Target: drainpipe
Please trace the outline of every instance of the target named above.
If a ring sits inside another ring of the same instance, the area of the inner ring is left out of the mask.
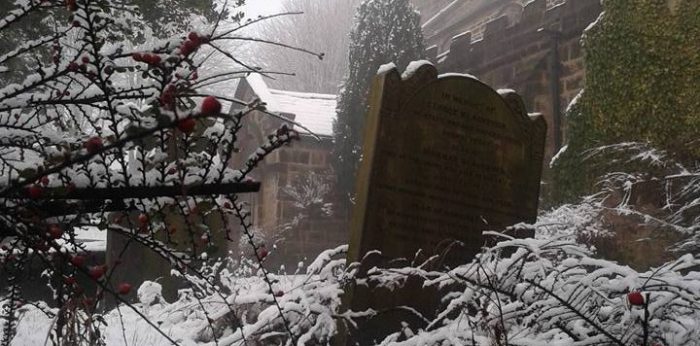
[[[562,33],[559,31],[547,29],[539,29],[544,33],[549,35],[550,39],[550,49],[547,66],[549,87],[551,102],[553,122],[554,153],[556,153],[562,148],[562,117],[560,97],[561,93],[560,86],[560,78],[562,73],[561,68],[559,50],[559,45]]]

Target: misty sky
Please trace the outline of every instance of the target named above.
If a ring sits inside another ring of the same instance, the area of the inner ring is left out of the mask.
[[[279,7],[279,0],[246,0],[246,14],[250,17],[254,17],[260,15],[270,14],[276,12]]]

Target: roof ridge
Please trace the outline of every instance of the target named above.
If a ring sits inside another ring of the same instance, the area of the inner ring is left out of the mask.
[[[336,99],[338,95],[334,94],[321,93],[311,92],[293,91],[287,90],[268,88],[268,91],[273,94],[283,94],[305,98],[329,99]]]

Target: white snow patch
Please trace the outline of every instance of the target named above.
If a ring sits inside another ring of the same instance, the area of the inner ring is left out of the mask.
[[[266,103],[267,110],[272,112],[279,113],[286,117],[290,114],[294,115],[294,121],[307,128],[316,135],[325,136],[329,136],[333,134],[332,125],[336,115],[337,96],[330,94],[310,93],[270,89],[264,81],[260,74],[254,73],[247,77],[246,80],[257,96],[262,102]]]
[[[554,163],[558,160],[561,155],[563,155],[568,148],[568,145],[564,145],[552,158],[550,161],[549,166],[551,168],[553,167]]]
[[[396,69],[396,65],[392,62],[389,63],[381,65],[377,71],[377,75],[383,74],[388,72],[394,69]]]
[[[261,100],[267,104],[267,108],[271,110],[279,107],[275,102],[274,98],[270,92],[270,90],[260,74],[256,73],[252,73],[245,79],[253,90],[253,91]]]
[[[408,79],[412,77],[422,66],[427,65],[433,66],[432,62],[425,60],[416,60],[418,61],[413,61],[409,63],[402,75],[402,79]]]
[[[149,306],[159,302],[163,302],[162,295],[162,285],[152,281],[145,281],[139,288],[137,294],[139,303]]]
[[[277,112],[295,114],[294,120],[318,135],[329,136],[333,134],[332,125],[336,116],[337,96],[330,94],[306,93],[270,89],[270,93],[275,99],[278,108],[272,110]]]
[[[478,81],[479,79],[475,76],[470,74],[458,73],[446,73],[438,75],[438,78],[457,77],[460,77],[473,79]]]

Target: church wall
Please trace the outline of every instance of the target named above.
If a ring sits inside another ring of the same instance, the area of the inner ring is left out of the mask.
[[[449,50],[444,52],[433,52],[432,60],[436,62],[441,73],[451,72],[470,73],[494,88],[508,88],[513,89],[523,96],[529,111],[542,113],[547,121],[548,127],[545,163],[556,153],[555,131],[559,131],[562,144],[564,137],[564,124],[563,113],[569,103],[577,94],[583,86],[585,75],[580,39],[585,28],[597,18],[601,10],[599,0],[571,0],[550,8],[545,0],[535,0],[523,8],[519,16],[503,16],[486,23],[483,30],[483,37],[476,39],[469,33],[455,32],[449,46]],[[556,113],[554,109],[555,105],[559,108],[560,125],[558,129],[554,126]],[[558,94],[559,102],[555,102],[554,94]],[[557,85],[552,84],[555,79]]]

